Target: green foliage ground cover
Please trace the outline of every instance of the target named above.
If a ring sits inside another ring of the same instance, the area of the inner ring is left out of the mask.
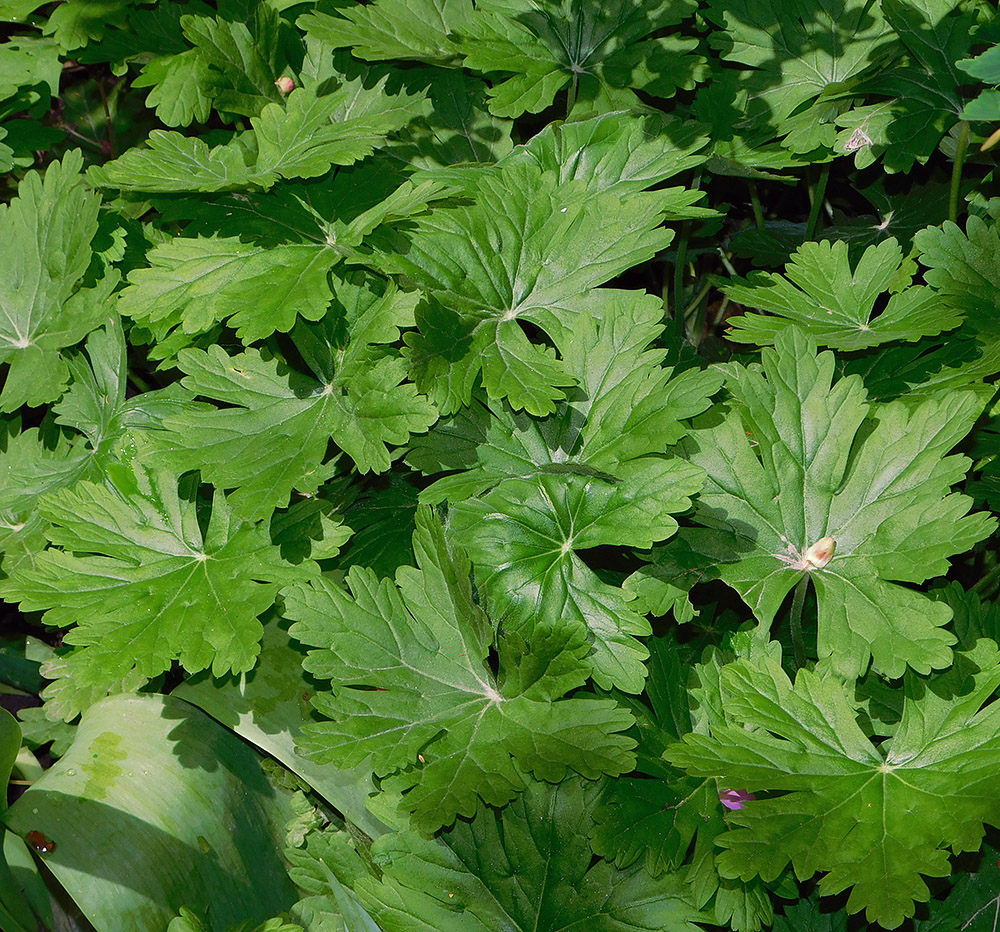
[[[996,930],[1000,898],[1000,558],[994,513],[1000,506],[1000,202],[994,169],[1000,112],[1000,17],[986,0],[371,0],[63,0],[0,0],[0,685],[0,779],[0,929],[201,932],[686,932],[698,930]]]

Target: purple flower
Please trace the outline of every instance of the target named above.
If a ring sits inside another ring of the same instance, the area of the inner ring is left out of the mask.
[[[734,810],[745,808],[744,802],[757,799],[753,794],[745,790],[728,789],[718,791],[719,800],[727,809]]]

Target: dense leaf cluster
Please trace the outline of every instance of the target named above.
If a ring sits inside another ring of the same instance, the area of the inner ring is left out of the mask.
[[[0,927],[11,932],[60,927],[58,882],[98,932],[369,932],[533,930],[607,932],[847,928],[848,921],[919,930],[991,927],[1000,876],[990,831],[1000,827],[1000,556],[995,537],[1000,496],[1000,201],[991,193],[994,125],[1000,121],[1000,20],[982,0],[100,0],[0,0],[0,173],[0,601],[0,679],[19,719],[0,709],[0,777],[28,790],[1,814]]]

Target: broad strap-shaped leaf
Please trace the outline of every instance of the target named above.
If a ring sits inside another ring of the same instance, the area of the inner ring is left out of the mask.
[[[411,433],[425,431],[438,416],[432,405],[405,380],[405,364],[388,345],[398,339],[400,327],[411,322],[413,296],[398,293],[392,285],[380,295],[376,290],[380,285],[356,274],[351,280],[336,281],[336,303],[325,319],[315,324],[300,323],[291,336],[314,376],[303,376],[253,348],[232,358],[220,346],[180,352],[179,365],[187,374],[182,383],[190,398],[201,397],[220,403],[222,408],[192,401],[180,413],[163,418],[155,440],[164,462],[179,470],[200,469],[203,478],[221,488],[234,489],[231,503],[238,514],[261,518],[287,503],[290,491],[312,492],[334,472],[335,462],[326,460],[328,442],[333,439],[361,471],[385,472],[391,464],[390,446],[406,443]]]
[[[660,193],[589,192],[579,181],[561,183],[556,175],[526,164],[498,170],[480,181],[475,202],[471,207],[437,208],[419,223],[400,252],[383,256],[384,263],[418,282],[430,299],[418,312],[418,333],[407,338],[409,360],[418,386],[427,391],[446,414],[469,402],[476,376],[480,375],[490,399],[507,398],[512,406],[540,416],[551,412],[572,380],[550,346],[530,341],[522,326],[528,323],[550,333],[560,308],[571,318],[574,299],[666,246],[673,234],[658,227],[665,199]]]
[[[95,925],[106,932],[133,932],[137,929],[165,930],[171,916],[186,903],[212,903],[213,929],[245,928],[290,907],[297,896],[279,853],[286,823],[293,814],[288,794],[270,784],[260,756],[230,731],[182,700],[160,695],[114,696],[86,710],[71,748],[10,809],[5,820],[21,835],[40,830],[55,846],[44,858],[47,868]]]
[[[736,279],[721,286],[727,296],[748,307],[767,311],[774,316],[746,314],[730,319],[729,339],[761,345],[773,344],[775,334],[788,326],[788,320],[800,325],[819,344],[847,352],[900,340],[912,342],[958,326],[963,316],[958,308],[942,299],[932,288],[911,284],[912,275],[901,275],[904,254],[895,239],[890,238],[875,246],[870,246],[852,269],[846,241],[805,242],[795,251],[783,274],[754,273],[747,279]],[[873,318],[874,307],[887,290],[892,290],[884,308]]]
[[[0,239],[5,245],[0,252],[0,365],[7,364],[6,378],[0,398],[0,411],[14,411],[22,405],[38,406],[56,400],[70,375],[60,351],[73,345],[101,322],[103,310],[94,299],[105,300],[118,275],[110,272],[105,285],[92,289],[80,287],[92,257],[92,241],[96,233],[100,197],[87,190],[79,173],[84,160],[76,149],[48,167],[44,179],[35,172],[29,172],[19,186],[19,196],[0,208]]]
[[[316,321],[326,313],[332,297],[327,277],[330,270],[341,258],[340,254],[325,244],[287,244],[268,248],[243,242],[237,237],[176,237],[154,247],[146,254],[151,267],[133,270],[129,275],[130,285],[120,293],[117,309],[156,333],[172,326],[182,326],[186,333],[201,333],[227,318],[245,345],[268,336],[275,331],[288,332],[299,316]]]
[[[33,566],[21,565],[0,587],[5,599],[20,602],[24,611],[46,611],[45,623],[68,629],[64,642],[75,646],[63,672],[78,695],[108,689],[126,678],[136,686],[168,669],[175,659],[191,672],[211,667],[215,674],[247,671],[255,665],[262,629],[257,617],[272,604],[278,584],[309,576],[314,563],[294,567],[282,560],[263,526],[235,522],[225,497],[217,492],[206,532],[200,529],[195,501],[179,496],[176,474],[145,470],[137,461],[132,469],[114,468],[114,485],[82,482],[44,497],[38,510],[51,527],[45,532],[54,546],[37,556]],[[81,710],[67,698],[66,718]]]
[[[365,807],[366,798],[375,791],[369,760],[350,769],[322,766],[296,752],[294,745],[304,724],[314,719],[308,699],[315,689],[315,683],[302,669],[304,650],[289,639],[286,626],[273,619],[265,624],[259,659],[253,671],[245,676],[220,678],[211,676],[207,671],[185,680],[170,695],[200,708],[248,742],[275,758],[305,781],[343,816],[374,839],[387,828]]]
[[[475,11],[458,31],[466,67],[484,73],[513,73],[513,77],[496,84],[490,93],[493,98],[490,108],[493,114],[515,118],[526,112],[538,113],[552,104],[556,93],[570,83],[577,99],[592,105],[584,109],[625,109],[639,105],[633,89],[640,89],[653,96],[670,97],[680,88],[691,89],[704,73],[704,59],[691,54],[698,42],[686,36],[665,34],[653,39],[650,34],[676,26],[694,13],[695,5],[685,0],[618,0],[593,8],[580,0],[534,3],[478,2]]]
[[[705,468],[708,478],[696,506],[695,521],[714,530],[690,535],[691,545],[721,563],[718,574],[744,597],[765,628],[771,624],[786,595],[806,573],[812,578],[818,600],[817,656],[845,676],[860,676],[871,657],[882,672],[899,677],[907,666],[923,673],[950,665],[952,636],[942,628],[952,615],[949,608],[895,582],[918,583],[948,570],[948,556],[965,551],[992,531],[996,521],[981,514],[967,516],[972,500],[949,489],[965,476],[966,457],[946,455],[970,429],[982,406],[975,394],[961,392],[869,407],[860,378],[851,375],[833,383],[834,359],[831,353],[816,354],[815,345],[795,327],[776,334],[774,348],[763,350],[763,366],[728,367],[728,384],[736,406],[719,425],[694,434],[685,441],[691,461]],[[813,548],[826,539],[832,537],[834,552],[816,555]]]
[[[720,870],[727,876],[774,878],[790,862],[801,879],[825,871],[818,888],[826,895],[852,888],[847,910],[865,910],[869,921],[894,929],[930,894],[921,876],[947,876],[951,871],[947,853],[979,849],[985,821],[994,825],[1000,817],[1000,801],[994,789],[1000,751],[999,705],[986,704],[1000,683],[1000,657],[995,644],[983,638],[969,653],[956,653],[954,667],[928,683],[908,673],[903,718],[894,737],[876,748],[857,725],[847,690],[839,679],[800,669],[793,687],[777,662],[739,660],[722,668],[727,710],[735,722],[713,725],[709,735],[690,734],[666,753],[669,760],[692,775],[718,778],[759,795],[728,817],[737,828],[716,840],[725,850],[719,857]],[[763,799],[759,794],[773,791],[779,795]]]
[[[296,621],[289,633],[311,648],[303,666],[318,679],[331,681],[332,690],[317,693],[312,704],[331,721],[306,727],[301,748],[318,761],[351,767],[369,755],[384,789],[403,791],[402,806],[420,830],[430,832],[476,811],[477,800],[504,806],[526,786],[525,771],[555,783],[572,770],[589,777],[626,772],[634,766],[633,741],[620,734],[633,720],[611,700],[562,696],[585,681],[588,642],[573,629],[556,627],[536,638],[528,655],[520,644],[500,643],[500,671],[495,677],[485,661],[494,635],[487,617],[472,599],[467,556],[446,546],[443,530],[428,508],[418,512],[414,544],[418,567],[400,567],[393,582],[355,565],[347,575],[349,593],[324,578],[285,590],[285,614]]]
[[[383,836],[374,843],[371,855],[381,871],[381,879],[363,878],[355,883],[358,896],[385,932],[433,928],[441,932],[485,932],[502,929],[511,932],[646,932],[698,932],[697,922],[714,922],[711,913],[697,909],[677,874],[653,879],[639,864],[628,870],[616,870],[608,860],[595,861],[586,837],[601,786],[571,777],[556,785],[532,781],[526,792],[498,813],[482,804],[471,822],[460,822],[440,840],[428,839],[413,832]]]

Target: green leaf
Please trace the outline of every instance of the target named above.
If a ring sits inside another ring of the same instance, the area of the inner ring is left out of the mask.
[[[130,191],[152,191],[170,193],[198,191],[213,192],[260,188],[267,190],[281,178],[313,177],[323,174],[334,164],[349,165],[366,157],[390,135],[422,112],[423,94],[385,94],[383,81],[373,88],[366,88],[360,78],[343,82],[334,92],[318,97],[315,88],[294,90],[284,102],[268,104],[250,122],[253,129],[235,135],[227,143],[210,148],[200,137],[159,130],[150,132],[147,149],[133,148],[114,161],[89,169],[88,178],[94,185]]]
[[[605,113],[586,120],[563,123],[551,123],[504,159],[502,165],[535,164],[544,171],[557,172],[561,181],[582,180],[591,191],[615,190],[622,194],[641,191],[656,183],[702,164],[708,155],[700,152],[709,141],[703,125],[683,124],[665,119],[660,122],[651,117],[642,120],[632,113]],[[679,194],[683,190],[690,196],[696,193],[686,189],[671,189]]]
[[[54,9],[48,18],[43,30],[46,35],[52,35],[65,50],[72,50],[86,45],[92,40],[100,40],[111,25],[121,25],[134,0],[68,0]]]
[[[635,468],[620,468],[621,479],[610,481],[581,475],[541,475],[529,480],[507,479],[486,495],[453,505],[451,524],[457,540],[469,549],[494,610],[510,627],[529,627],[534,623],[561,624],[587,639],[594,649],[588,661],[595,682],[606,689],[615,686],[627,692],[640,692],[644,681],[646,649],[635,638],[651,633],[647,621],[627,607],[622,590],[601,581],[574,552],[605,545],[623,545],[646,549],[677,531],[673,514],[685,511],[704,480],[700,471],[678,460],[664,461],[647,458]]]
[[[166,126],[187,126],[194,122],[202,123],[208,120],[211,110],[212,73],[207,62],[193,48],[171,55],[159,55],[145,65],[140,73],[132,82],[133,87],[153,87],[146,99],[147,107],[154,108],[157,116]]]
[[[474,381],[479,374],[490,399],[506,398],[513,407],[540,416],[551,412],[572,380],[550,347],[530,341],[522,326],[532,324],[551,334],[560,312],[571,318],[582,295],[668,244],[673,233],[657,228],[665,200],[659,193],[590,192],[579,182],[560,183],[556,176],[528,165],[513,166],[481,179],[473,206],[435,210],[419,222],[403,253],[386,254],[383,262],[416,281],[432,299],[418,309],[418,333],[407,337],[408,356],[417,385],[429,393],[445,414],[469,402]]]
[[[195,705],[254,745],[275,758],[304,780],[347,819],[374,838],[387,829],[365,806],[367,796],[374,793],[369,759],[352,768],[343,769],[320,765],[296,752],[294,745],[301,738],[303,725],[315,720],[309,701],[317,686],[303,671],[304,652],[290,641],[284,626],[272,622],[265,625],[258,661],[254,669],[238,677],[215,678],[204,672],[189,679],[172,692],[172,696]]]
[[[701,475],[680,460],[661,457],[687,430],[682,420],[704,411],[721,381],[718,373],[693,370],[678,374],[661,365],[666,351],[649,347],[662,331],[662,309],[658,299],[636,293],[602,290],[591,293],[589,313],[580,312],[565,328],[552,326],[569,374],[578,382],[552,416],[542,421],[494,404],[492,413],[476,404],[416,440],[407,461],[427,472],[462,470],[423,490],[423,502],[451,501],[451,530],[471,555],[494,612],[512,627],[540,622],[579,626],[595,646],[590,661],[595,682],[637,693],[643,687],[645,650],[635,638],[649,633],[648,623],[626,605],[623,591],[598,578],[576,552],[603,545],[648,547],[677,530],[673,515],[685,510],[701,483]]]
[[[346,832],[327,829],[321,832],[312,830],[306,835],[304,847],[286,847],[285,855],[290,864],[289,876],[298,887],[311,895],[300,901],[292,910],[292,915],[301,921],[309,932],[382,932],[351,890],[346,884],[353,884],[366,870],[356,849],[354,838]],[[313,922],[305,921],[308,916]]]
[[[360,898],[385,932],[430,928],[443,932],[487,932],[500,929],[516,932],[562,932],[585,929],[589,932],[641,932],[668,929],[672,932],[697,932],[696,922],[714,922],[712,915],[696,909],[677,874],[654,879],[639,866],[620,872],[607,861],[595,861],[586,836],[601,785],[569,778],[555,786],[532,781],[525,793],[498,813],[482,805],[471,822],[460,822],[438,842],[413,833],[389,835],[376,841],[371,853],[382,874],[381,880],[362,879],[355,885]]]
[[[792,129],[790,119],[799,108],[827,92],[838,91],[892,53],[894,37],[880,11],[865,0],[838,2],[806,0],[713,0],[705,15],[719,27],[711,36],[710,43],[720,51],[724,60],[748,66],[739,75],[740,84],[749,92],[752,100],[759,99],[769,108],[768,122],[780,136]]]
[[[281,95],[274,83],[285,65],[282,53],[284,49],[282,21],[270,3],[256,5],[255,13],[248,23],[194,15],[181,16],[180,22],[185,37],[193,44],[198,57],[207,71],[207,80],[203,92],[212,98],[212,104],[218,111],[255,117],[269,101],[280,101]],[[205,72],[200,68],[196,74],[200,79]]]
[[[60,711],[67,719],[80,710],[88,695],[100,695],[126,679],[134,687],[167,670],[175,659],[192,672],[211,667],[216,674],[251,670],[258,653],[262,629],[257,617],[272,604],[279,583],[309,576],[309,565],[295,568],[281,560],[264,527],[234,521],[224,495],[217,492],[206,532],[199,527],[195,502],[180,498],[175,474],[147,471],[137,463],[132,471],[116,470],[113,486],[84,482],[48,495],[40,507],[42,517],[53,524],[46,534],[56,546],[38,555],[33,566],[20,566],[0,587],[5,599],[21,602],[24,611],[44,610],[46,624],[68,628],[64,642],[76,646],[60,675],[71,677]]]
[[[17,722],[5,708],[0,708],[0,785],[6,787],[9,783],[13,767],[21,746],[21,729]]]
[[[246,920],[256,923],[290,907],[296,897],[277,851],[291,811],[287,797],[270,786],[252,749],[188,703],[162,696],[117,696],[100,702],[85,713],[72,748],[7,811],[6,822],[21,835],[38,830],[55,845],[43,856],[49,870],[97,928],[111,932],[132,932],[136,929],[162,929],[184,904],[211,905],[214,929]]]
[[[53,40],[26,36],[16,36],[0,45],[0,100],[15,96],[21,88],[44,83],[53,97],[58,96],[61,70],[60,48]]]
[[[78,341],[98,325],[105,311],[98,304],[118,279],[110,272],[103,287],[88,289],[79,287],[91,261],[100,197],[86,190],[79,174],[83,161],[78,149],[48,167],[44,180],[35,172],[29,172],[21,184],[18,197],[0,209],[0,238],[9,245],[0,252],[0,363],[9,366],[0,399],[0,411],[12,411],[23,405],[39,406],[58,398],[70,374],[60,351]]]
[[[497,116],[517,117],[527,112],[536,114],[552,104],[556,93],[571,82],[581,110],[605,110],[637,108],[640,103],[632,88],[659,97],[670,97],[680,88],[691,90],[704,75],[704,58],[689,54],[699,46],[696,39],[675,34],[649,38],[651,34],[674,27],[694,13],[695,5],[684,0],[621,0],[594,8],[578,0],[536,4],[499,2],[480,4],[458,31],[466,67],[485,73],[511,73],[515,75],[493,86],[490,110]]]
[[[1000,303],[1000,280],[997,273],[1000,268],[1000,234],[995,224],[988,225],[981,217],[969,215],[965,233],[953,222],[947,221],[939,227],[929,227],[916,235],[915,244],[920,251],[920,260],[929,269],[924,273],[927,283],[963,309],[974,326],[993,337],[998,333],[997,320]]]
[[[166,328],[181,326],[186,333],[208,332],[218,322],[228,319],[245,345],[268,336],[275,331],[288,332],[300,314],[308,320],[319,320],[327,311],[332,295],[326,278],[341,256],[328,245],[279,245],[269,248],[244,243],[237,237],[187,239],[176,237],[154,247],[146,254],[151,267],[133,270],[129,275],[130,285],[119,294],[118,312],[134,318],[151,331],[166,333]]]
[[[237,514],[261,518],[287,502],[292,489],[311,494],[337,468],[334,461],[324,462],[331,438],[351,457],[360,471],[384,472],[391,464],[390,445],[406,444],[411,433],[425,431],[436,418],[436,411],[411,383],[404,382],[405,365],[386,344],[398,340],[399,328],[411,321],[413,299],[391,287],[379,294],[380,284],[357,274],[352,279],[335,282],[336,300],[333,310],[318,325],[299,324],[291,338],[315,377],[302,376],[253,349],[232,358],[218,345],[208,351],[182,350],[178,365],[188,374],[182,383],[192,399],[198,395],[222,403],[222,408],[193,403],[176,415],[165,417],[155,441],[163,462],[179,470],[199,469],[205,479],[222,488],[236,488],[231,501]]]
[[[833,384],[834,358],[829,352],[816,355],[814,345],[800,330],[790,328],[775,335],[775,348],[763,350],[763,367],[727,366],[728,384],[737,405],[719,425],[693,434],[686,444],[691,460],[709,474],[693,518],[713,531],[690,534],[690,545],[720,562],[719,574],[752,608],[766,631],[788,592],[806,575],[816,587],[818,606],[818,659],[848,678],[862,675],[871,655],[878,669],[890,676],[900,676],[907,666],[924,673],[950,664],[953,636],[942,628],[952,616],[949,608],[897,583],[917,583],[948,571],[948,557],[966,550],[991,532],[996,523],[984,515],[966,515],[972,500],[948,489],[965,475],[967,459],[947,454],[971,427],[982,407],[974,394],[961,392],[869,407],[860,378],[851,375]],[[811,561],[811,548],[827,537],[836,542],[832,559]]]
[[[268,173],[286,178],[310,178],[325,174],[333,165],[350,165],[370,155],[390,134],[403,127],[423,111],[424,94],[389,94],[385,91],[386,77],[371,87],[365,87],[361,79],[346,81],[333,93],[318,97],[316,88],[294,89],[283,104],[268,105],[253,122],[258,148],[256,171],[260,174]]]
[[[774,317],[746,314],[730,319],[729,339],[766,345],[773,343],[775,334],[788,326],[786,320],[800,324],[818,344],[849,352],[897,340],[913,341],[958,327],[963,317],[958,309],[943,301],[933,289],[911,284],[912,276],[903,271],[903,253],[895,239],[891,238],[868,248],[852,270],[846,242],[805,242],[794,252],[785,275],[755,272],[747,279],[735,279],[722,285],[725,295],[741,304],[770,312]],[[883,309],[873,318],[874,307],[886,290],[891,293]]]
[[[727,708],[734,724],[713,724],[710,735],[689,735],[667,752],[668,760],[695,776],[719,778],[755,793],[776,792],[776,796],[754,800],[727,817],[736,828],[718,839],[720,871],[727,876],[775,878],[789,862],[802,880],[823,871],[818,888],[826,895],[852,888],[847,911],[865,910],[868,920],[893,929],[931,896],[921,876],[947,876],[951,870],[946,851],[976,851],[981,843],[984,823],[1000,818],[1000,803],[992,789],[998,750],[997,705],[983,706],[1000,683],[1000,656],[994,643],[983,639],[971,652],[956,654],[953,668],[928,683],[908,673],[902,723],[893,737],[876,749],[855,723],[855,714],[840,680],[802,669],[793,686],[777,662],[739,660],[722,668]]]
[[[950,932],[957,929],[963,932],[992,932],[997,912],[994,892],[1000,884],[1000,854],[994,845],[985,840],[975,861],[956,870],[950,879],[954,881],[943,901],[933,897],[928,904],[926,916],[914,921],[914,929],[918,932]],[[845,927],[830,932],[848,932]]]
[[[513,145],[511,138],[512,121],[494,116],[487,111],[485,101],[487,86],[485,81],[462,70],[428,69],[420,75],[419,85],[427,84],[427,114],[409,123],[393,142],[393,156],[408,159],[411,168],[432,170],[436,179],[438,172],[463,163],[490,164],[509,154]],[[368,6],[353,8],[359,11],[373,9]]]
[[[211,148],[199,137],[155,129],[150,134],[145,149],[131,148],[116,160],[88,169],[88,180],[98,187],[114,187],[126,190],[173,192],[239,190],[257,183],[266,188],[275,182],[273,176],[257,177],[252,168],[252,152],[241,135],[226,144]]]
[[[926,162],[941,142],[942,137],[961,120],[964,100],[959,88],[969,80],[956,69],[956,61],[969,53],[975,30],[976,14],[970,10],[961,10],[948,0],[888,0],[881,7],[886,20],[893,28],[909,54],[894,67],[870,75],[851,90],[867,99],[877,94],[890,99],[858,107],[836,119],[839,125],[846,127],[840,138],[838,150],[855,153],[855,166],[861,170],[880,157],[888,172],[910,171],[915,161]]]
[[[285,591],[285,614],[296,621],[290,634],[312,648],[304,666],[316,678],[331,681],[334,689],[316,694],[314,705],[331,722],[306,727],[302,750],[320,762],[352,767],[369,755],[384,789],[403,792],[401,805],[419,829],[430,832],[476,811],[477,799],[503,806],[527,785],[523,770],[555,783],[571,769],[590,777],[626,772],[633,766],[632,741],[620,734],[632,720],[609,700],[563,696],[586,679],[587,640],[566,627],[538,631],[530,645],[510,634],[500,643],[500,671],[495,677],[485,662],[494,635],[488,619],[472,598],[467,557],[446,547],[442,528],[426,509],[418,513],[414,543],[418,568],[400,567],[394,584],[359,566],[352,567],[347,577],[350,594],[323,579]]]
[[[296,22],[308,35],[323,41],[333,48],[349,47],[355,57],[368,61],[393,60],[414,60],[441,65],[453,65],[460,51],[451,37],[454,32],[463,30],[471,16],[474,7],[469,0],[379,0],[366,6],[344,7],[334,16],[318,10],[302,16]]]

